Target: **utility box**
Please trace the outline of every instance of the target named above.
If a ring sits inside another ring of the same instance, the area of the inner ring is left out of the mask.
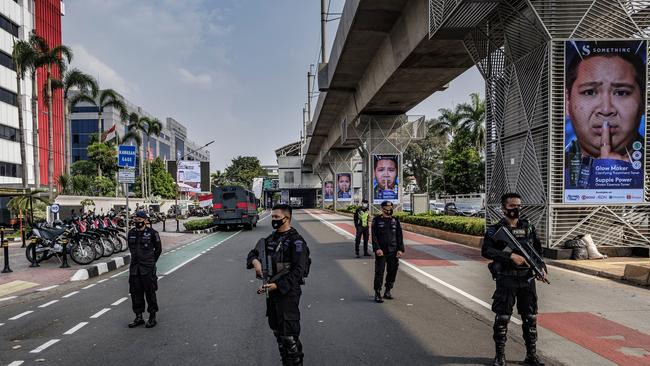
[[[427,192],[422,194],[411,194],[411,204],[412,214],[415,215],[422,213],[425,213],[429,211],[429,198]]]

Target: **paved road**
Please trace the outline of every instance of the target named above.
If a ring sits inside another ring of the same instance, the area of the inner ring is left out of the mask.
[[[244,265],[247,252],[259,237],[270,231],[269,220],[265,220],[253,231],[217,232],[167,254],[159,261],[159,325],[152,329],[127,329],[126,324],[132,320],[126,273],[107,275],[86,283],[63,286],[43,296],[0,307],[0,365],[19,365],[18,360],[25,365],[280,365],[275,342],[264,317],[264,298],[254,293],[259,283]],[[352,246],[319,220],[299,211],[295,216],[295,225],[304,235],[310,246],[313,263],[301,303],[305,365],[483,365],[489,363],[493,354],[490,322],[438,295],[418,281],[400,272],[394,294],[397,299],[376,305],[371,298],[373,259],[352,259]],[[524,348],[519,340],[509,340],[508,359],[523,360]]]

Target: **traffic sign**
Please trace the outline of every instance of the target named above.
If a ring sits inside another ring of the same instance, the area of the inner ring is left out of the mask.
[[[136,146],[126,145],[120,145],[118,148],[118,166],[121,167],[136,168]]]
[[[50,211],[53,213],[58,213],[60,211],[60,207],[59,204],[52,204],[50,207]]]
[[[118,172],[118,181],[119,183],[123,183],[134,184],[135,182],[135,170],[133,169],[120,169]]]

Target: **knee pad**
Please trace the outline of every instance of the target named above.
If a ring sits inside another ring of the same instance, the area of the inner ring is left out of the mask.
[[[527,314],[522,317],[522,321],[526,324],[530,326],[536,326],[536,314]]]
[[[496,325],[503,326],[507,326],[510,320],[511,316],[512,315],[504,314],[497,314],[495,317],[495,327]]]
[[[297,354],[299,351],[297,339],[297,337],[291,336],[280,336],[280,338],[285,349],[288,355],[290,355]]]

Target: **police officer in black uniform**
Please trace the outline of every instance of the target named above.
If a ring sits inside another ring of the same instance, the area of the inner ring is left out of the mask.
[[[147,310],[149,314],[149,318],[145,326],[149,328],[153,327],[157,324],[156,319],[156,314],[158,307],[156,296],[157,284],[156,267],[156,263],[162,251],[161,242],[158,232],[150,227],[146,227],[147,214],[143,211],[138,211],[133,219],[135,228],[131,229],[128,234],[128,244],[131,256],[129,283],[130,292],[132,300],[132,308],[137,317],[128,326],[132,328],[146,323],[141,315],[145,309],[145,299],[146,297]]]
[[[291,225],[292,209],[289,205],[281,204],[273,207],[272,216],[272,226],[275,230],[272,234],[259,244],[265,246],[266,259],[260,255],[261,249],[256,247],[248,253],[247,264],[248,269],[254,268],[258,277],[262,277],[262,261],[269,272],[269,282],[258,290],[259,294],[268,293],[266,302],[268,323],[276,338],[284,366],[303,366],[303,358],[302,345],[299,339],[300,331],[300,318],[299,303],[302,292],[301,287],[309,270],[309,250],[304,239]]]
[[[493,338],[495,342],[496,354],[493,366],[506,366],[505,351],[505,346],[507,338],[507,329],[515,302],[523,322],[522,327],[524,340],[526,344],[527,354],[524,361],[525,365],[541,366],[545,365],[536,354],[537,330],[536,315],[538,310],[535,280],[535,275],[521,254],[515,251],[511,253],[504,251],[506,244],[500,241],[496,241],[491,237],[502,227],[506,227],[523,245],[530,245],[541,255],[542,247],[536,233],[535,227],[526,220],[520,217],[520,210],[522,206],[521,196],[516,193],[506,193],[501,197],[502,209],[505,217],[497,223],[488,227],[484,239],[482,250],[482,256],[493,261],[489,266],[496,283],[496,290],[493,296],[492,310],[496,314],[494,326]],[[544,268],[544,277],[536,280],[543,280],[546,276],[546,268]]]
[[[372,228],[372,244],[375,255],[375,271],[374,284],[375,296],[374,300],[378,303],[382,303],[381,289],[384,278],[384,272],[387,267],[384,299],[394,299],[390,291],[394,286],[398,268],[399,259],[403,254],[405,250],[401,225],[398,219],[393,216],[393,204],[389,201],[385,201],[381,203],[382,214],[373,219]]]
[[[362,201],[362,205],[356,209],[355,213],[353,218],[356,231],[355,240],[355,250],[356,258],[360,258],[359,254],[359,250],[361,239],[363,237],[364,247],[364,256],[370,256],[370,253],[368,252],[369,230],[369,205],[368,200],[364,199]]]

